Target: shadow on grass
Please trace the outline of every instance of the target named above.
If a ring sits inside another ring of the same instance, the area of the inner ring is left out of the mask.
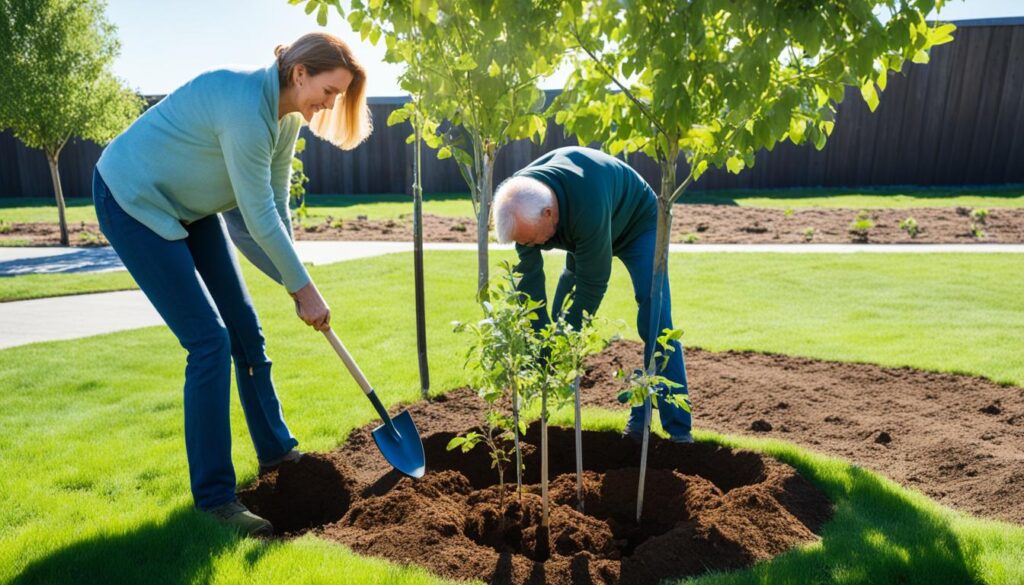
[[[129,532],[101,535],[72,544],[32,563],[14,580],[14,584],[107,583],[195,583],[208,582],[212,577],[212,561],[223,551],[239,544],[241,538],[232,531],[218,526],[215,521],[190,508],[183,508],[172,513],[164,522],[145,524]],[[256,563],[268,547],[258,545],[245,553],[246,561],[251,565]]]
[[[809,456],[788,449],[768,450],[769,454],[797,468],[801,474],[829,496],[836,505],[835,516],[822,528],[820,543],[791,551],[748,570],[704,576],[679,582],[694,585],[711,585],[769,583],[837,583],[842,584],[911,583],[983,583],[977,550],[965,550],[946,516],[929,510],[884,479],[855,465],[843,464],[823,465]]]

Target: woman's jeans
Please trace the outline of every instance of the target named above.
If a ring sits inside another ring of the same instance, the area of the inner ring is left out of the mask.
[[[614,254],[622,261],[631,277],[638,309],[636,322],[639,335],[645,344],[644,367],[650,362],[651,346],[658,347],[656,343],[650,343],[652,335],[656,338],[666,327],[672,329],[671,298],[668,274],[664,277],[660,315],[660,327],[654,332],[650,331],[651,303],[650,295],[652,283],[655,251],[656,231],[651,230],[639,236]],[[657,372],[680,386],[669,389],[663,385],[659,389],[660,394],[668,393],[688,397],[688,386],[682,346],[677,340],[670,343],[674,348],[664,368],[658,359]],[[657,406],[663,429],[672,437],[684,437],[691,432],[692,421],[691,414],[679,406],[658,400]],[[552,307],[560,307],[566,295],[576,285],[574,256],[567,257],[567,265],[557,284]],[[632,407],[626,429],[631,433],[642,432],[644,421],[644,406]]]
[[[259,459],[267,462],[281,457],[298,444],[288,429],[271,378],[271,363],[265,352],[265,342],[255,310],[243,280],[234,250],[230,247],[221,220],[216,214],[184,226],[189,234],[184,240],[166,240],[127,214],[115,200],[97,170],[93,179],[93,197],[100,228],[144,293],[187,351],[184,391],[185,441],[193,498],[198,508],[207,510],[235,500],[236,480],[231,458],[230,404],[230,370],[233,359],[242,409]]]

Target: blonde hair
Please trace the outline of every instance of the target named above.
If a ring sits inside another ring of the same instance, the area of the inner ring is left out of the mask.
[[[342,39],[328,33],[314,32],[302,36],[289,46],[279,45],[274,51],[277,58],[280,87],[284,89],[292,85],[292,74],[295,67],[301,63],[310,76],[342,67],[351,72],[353,78],[346,91],[338,95],[332,108],[316,112],[309,123],[310,130],[317,136],[344,150],[353,149],[365,140],[372,131],[372,121],[366,102],[366,71],[355,57],[350,48]]]

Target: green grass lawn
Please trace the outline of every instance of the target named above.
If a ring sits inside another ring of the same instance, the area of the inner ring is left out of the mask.
[[[131,276],[125,271],[102,273],[35,274],[6,277],[0,277],[0,302],[68,295],[135,289],[137,286]]]
[[[184,352],[166,327],[155,327],[79,340],[29,345],[0,352],[0,582],[200,582],[233,583],[326,582],[427,583],[439,581],[422,571],[355,555],[344,548],[310,537],[271,543],[238,538],[191,509],[181,429],[181,388]],[[714,349],[746,349],[973,373],[1024,386],[1024,360],[1018,351],[1024,341],[1024,276],[1014,255],[673,255],[673,307],[687,344]],[[825,527],[823,542],[799,549],[751,569],[697,580],[708,583],[916,583],[961,582],[1018,583],[1024,578],[1024,528],[964,517],[862,469],[783,443],[696,433],[699,440],[724,442],[766,451],[795,466],[837,502],[837,517]],[[415,400],[418,393],[410,254],[398,254],[311,269],[334,312],[336,330],[387,402]],[[337,447],[351,429],[372,420],[374,412],[322,337],[299,322],[284,291],[246,265],[247,278],[262,319],[287,419],[307,451]],[[426,258],[429,345],[433,389],[463,385],[461,339],[450,331],[450,320],[474,318],[475,254],[468,252],[429,252]],[[612,320],[635,321],[634,302],[626,273],[617,263],[601,315]],[[235,459],[241,483],[253,481],[256,462],[237,403],[232,414]],[[583,417],[592,428],[619,428],[626,414],[594,411]],[[548,264],[554,275],[559,258]],[[635,338],[631,324],[623,332]]]
[[[1017,208],[1024,207],[1024,187],[984,189],[956,187],[936,189],[839,190],[829,189],[696,192],[685,195],[681,204],[697,203],[762,207],[796,208],[801,207],[871,208],[952,207],[958,206],[991,208],[1010,207]],[[411,197],[402,194],[379,195],[325,195],[310,195],[306,206],[312,219],[322,219],[330,216],[336,219],[352,219],[364,214],[371,219],[395,219],[412,212]],[[8,222],[57,222],[56,206],[50,198],[0,198],[0,220]],[[439,193],[424,195],[424,213],[455,217],[473,217],[473,208],[468,193]],[[90,197],[75,197],[66,199],[68,221],[74,223],[83,221],[95,224],[96,220]]]

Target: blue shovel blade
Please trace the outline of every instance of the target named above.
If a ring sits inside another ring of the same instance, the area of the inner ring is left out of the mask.
[[[380,451],[387,461],[400,472],[412,478],[421,478],[425,471],[425,457],[423,445],[417,429],[408,411],[404,411],[391,418],[394,430],[386,424],[380,426],[372,431],[372,435]]]

